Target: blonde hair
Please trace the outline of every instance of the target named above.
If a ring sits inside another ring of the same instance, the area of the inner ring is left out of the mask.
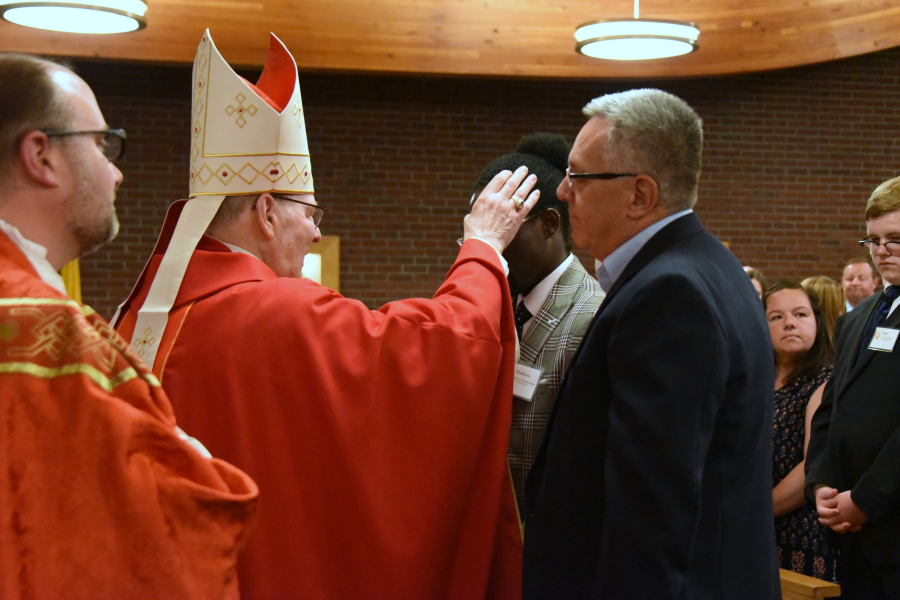
[[[813,276],[802,281],[801,285],[808,293],[812,292],[817,296],[822,306],[823,318],[829,339],[833,339],[835,322],[845,309],[845,297],[842,285],[830,277],[824,276]]]
[[[865,213],[865,217],[866,221],[878,218],[886,214],[900,209],[900,176],[884,182],[875,189],[866,204]]]

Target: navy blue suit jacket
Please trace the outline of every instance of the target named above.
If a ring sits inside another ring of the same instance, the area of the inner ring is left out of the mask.
[[[725,600],[780,598],[773,522],[771,460],[774,365],[770,338],[759,298],[735,257],[690,214],[674,221],[655,234],[628,265],[600,307],[564,382],[544,442],[526,486],[528,513],[525,518],[524,599],[562,598]]]

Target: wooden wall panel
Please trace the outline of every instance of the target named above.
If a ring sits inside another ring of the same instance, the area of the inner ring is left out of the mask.
[[[210,28],[216,44],[231,64],[242,66],[260,66],[265,58],[268,31],[275,31],[293,53],[301,70],[531,77],[620,79],[701,76],[769,70],[844,58],[900,45],[900,0],[643,0],[641,16],[692,21],[701,26],[700,50],[683,57],[654,61],[600,61],[575,54],[573,32],[578,23],[601,18],[632,16],[632,0],[546,2],[539,0],[268,0],[248,1],[196,0],[149,0],[148,27],[141,32],[103,36],[51,33],[0,22],[0,49],[76,57],[163,63],[190,64],[204,28]]]

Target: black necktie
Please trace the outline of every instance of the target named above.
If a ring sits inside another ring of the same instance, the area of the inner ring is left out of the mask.
[[[888,316],[890,309],[894,302],[900,294],[900,285],[893,285],[882,292],[882,297],[876,308],[872,314],[868,322],[861,341],[861,345],[858,352],[857,360],[868,347],[875,332],[876,328],[880,326]]]
[[[523,300],[518,305],[514,313],[515,326],[519,339],[522,340],[523,331],[523,327],[526,322],[533,317],[533,316],[527,308]]]

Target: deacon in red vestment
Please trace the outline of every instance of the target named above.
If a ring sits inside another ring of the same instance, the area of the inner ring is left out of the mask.
[[[289,53],[274,35],[263,74],[255,86],[235,75],[205,33],[195,58],[191,200],[177,202],[169,211],[157,246],[114,326],[153,367],[185,427],[213,452],[246,471],[259,484],[261,501],[257,524],[238,563],[242,597],[253,600],[290,599],[345,600],[520,599],[522,541],[506,457],[516,345],[512,305],[501,255],[539,195],[527,170],[503,171],[484,190],[465,221],[465,243],[435,298],[398,301],[374,310],[300,276],[309,245],[320,239],[318,225],[323,213],[314,196],[296,68]],[[235,98],[247,107],[247,117],[235,109]]]
[[[7,142],[11,152],[0,155],[4,184],[0,192],[0,524],[0,597],[5,600],[221,600],[238,598],[235,561],[248,533],[256,505],[257,487],[244,473],[200,450],[177,428],[170,404],[156,377],[104,320],[88,307],[66,296],[58,270],[67,262],[85,254],[111,239],[119,228],[112,202],[123,175],[112,162],[123,154],[124,131],[109,131],[90,88],[67,68],[32,57],[0,54],[0,142]]]

